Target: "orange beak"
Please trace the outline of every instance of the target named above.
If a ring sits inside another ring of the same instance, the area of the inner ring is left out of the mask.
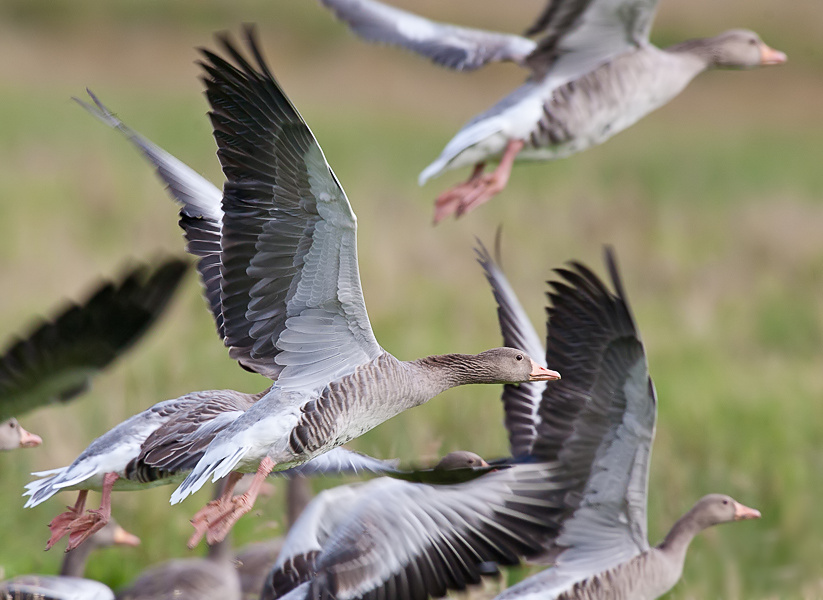
[[[113,538],[116,545],[132,546],[133,547],[139,546],[141,542],[140,538],[128,532],[118,525],[115,530]]]
[[[29,432],[21,427],[20,428],[20,432],[21,436],[20,441],[20,447],[23,448],[35,447],[42,444],[42,438],[35,434]]]
[[[761,51],[761,65],[765,66],[768,65],[776,65],[785,63],[787,60],[787,55],[764,44],[762,44],[760,49]]]
[[[757,510],[752,508],[747,507],[739,503],[735,502],[735,507],[734,520],[737,521],[742,520],[757,519],[761,517],[761,513]]]
[[[561,377],[559,373],[541,366],[532,360],[532,369],[529,375],[529,381],[546,381],[559,380]]]

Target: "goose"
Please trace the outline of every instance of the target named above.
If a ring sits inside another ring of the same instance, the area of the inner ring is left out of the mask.
[[[185,262],[178,259],[168,259],[155,266],[135,265],[116,281],[104,281],[97,285],[86,301],[79,303],[70,303],[53,317],[35,324],[27,334],[11,338],[0,357],[0,450],[38,446],[43,442],[40,437],[25,430],[14,417],[53,402],[68,402],[89,387],[91,378],[122,354],[146,333],[163,312],[178,286],[187,268]]]
[[[512,502],[540,508],[523,535],[540,533],[541,551],[525,557],[555,565],[500,594],[496,600],[589,600],[623,598],[650,600],[668,591],[679,579],[689,542],[703,528],[723,522],[759,518],[760,513],[720,493],[702,497],[655,549],[646,542],[647,477],[656,417],[656,399],[643,348],[611,251],[606,252],[606,263],[615,292],[580,262],[556,271],[558,278],[550,282],[549,328],[546,356],[565,376],[536,397],[532,388],[503,400],[513,449],[527,447],[533,464],[544,468],[532,485],[510,491]],[[335,498],[328,508],[310,506],[295,527],[263,593],[266,599],[410,597],[417,599],[442,595],[466,582],[458,577],[489,543],[502,545],[500,536],[483,538],[473,527],[497,523],[496,533],[511,532],[512,504],[505,505],[505,518],[494,518],[498,499],[483,494],[481,521],[471,516],[480,487],[505,474],[505,470],[458,486],[446,486],[416,498],[379,497],[373,490],[354,508]],[[501,269],[481,244],[477,255],[494,290],[504,340],[537,341],[536,334]],[[438,496],[454,493],[460,487],[460,499],[449,504]],[[510,477],[523,467],[517,464],[509,469]]]
[[[0,423],[0,451],[11,450],[18,448],[25,448],[38,446],[43,442],[41,437],[24,429],[14,417]]]
[[[24,598],[37,598],[45,600],[112,600],[114,595],[108,587],[99,582],[82,578],[90,554],[97,549],[114,545],[135,546],[140,545],[140,539],[122,528],[112,519],[106,526],[99,530],[76,549],[65,554],[63,559],[59,576],[33,575],[23,575],[4,582],[0,582],[0,598],[11,600],[24,600]]]
[[[515,349],[497,348],[476,355],[452,354],[402,362],[381,348],[371,331],[361,290],[356,251],[356,219],[348,201],[311,132],[271,75],[250,28],[245,34],[256,65],[249,63],[226,35],[219,38],[228,59],[203,49],[206,92],[225,181],[220,236],[220,261],[222,317],[228,345],[242,344],[253,358],[264,357],[277,367],[277,379],[269,392],[215,437],[186,479],[170,496],[174,505],[199,489],[207,481],[230,477],[224,496],[210,503],[191,520],[196,530],[188,544],[193,547],[207,532],[209,544],[221,540],[237,520],[251,508],[267,473],[300,464],[356,437],[405,410],[422,404],[448,388],[469,383],[504,383],[559,379],[559,374],[535,363],[526,353]],[[255,472],[254,482],[246,493],[233,498],[229,492],[244,472]]]
[[[537,42],[524,37],[437,23],[373,0],[320,0],[365,40],[399,46],[427,57],[440,66],[466,72],[496,61],[511,61],[529,70],[527,81],[489,109],[473,118],[449,141],[438,158],[419,174],[420,185],[445,171],[473,165],[470,179],[442,193],[435,202],[434,223],[454,214],[459,217],[487,201],[506,187],[515,160],[558,160],[600,144],[676,97],[698,73],[715,68],[748,68],[785,63],[786,55],[765,45],[753,31],[731,30],[709,38],[694,39],[660,50],[648,40],[658,0],[550,0],[526,35],[543,35]],[[488,161],[500,161],[494,172],[483,172]]]

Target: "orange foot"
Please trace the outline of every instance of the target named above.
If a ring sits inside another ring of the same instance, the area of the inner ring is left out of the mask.
[[[64,536],[70,533],[71,529],[73,523],[82,516],[88,491],[84,490],[79,493],[77,502],[74,507],[67,506],[67,511],[62,513],[57,516],[49,523],[49,527],[51,534],[46,546],[46,550],[50,549]]]
[[[86,514],[74,520],[69,526],[69,540],[65,551],[68,552],[75,549],[87,539],[106,525],[110,519],[110,512],[103,509],[87,510]]]

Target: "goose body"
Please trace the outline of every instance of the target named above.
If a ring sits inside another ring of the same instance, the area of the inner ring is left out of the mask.
[[[488,110],[469,121],[446,146],[439,157],[419,174],[420,185],[447,170],[473,165],[475,170],[469,180],[440,195],[435,206],[435,222],[452,214],[461,215],[482,204],[505,187],[514,160],[553,160],[566,157],[601,143],[678,95],[698,73],[715,67],[748,68],[785,62],[785,55],[766,46],[753,31],[731,30],[714,37],[688,41],[662,50],[649,43],[649,34],[658,0],[551,0],[527,34],[544,36],[536,42],[527,38],[434,22],[372,0],[320,0],[356,33],[368,41],[400,46],[427,57],[442,66],[466,72],[492,62],[508,60],[530,69],[529,80]],[[501,162],[493,173],[482,174],[487,161]]]

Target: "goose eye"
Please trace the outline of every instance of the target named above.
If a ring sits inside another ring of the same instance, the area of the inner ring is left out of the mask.
[[[9,422],[8,425],[10,428],[14,429],[15,425],[16,424],[12,421],[13,422]]]
[[[750,45],[757,45],[757,41],[754,39],[750,39],[749,42]]]
[[[724,499],[723,502],[724,505],[728,505],[729,503],[730,502],[726,499]]]
[[[523,355],[519,354],[514,358],[518,361],[522,361],[523,359]]]

